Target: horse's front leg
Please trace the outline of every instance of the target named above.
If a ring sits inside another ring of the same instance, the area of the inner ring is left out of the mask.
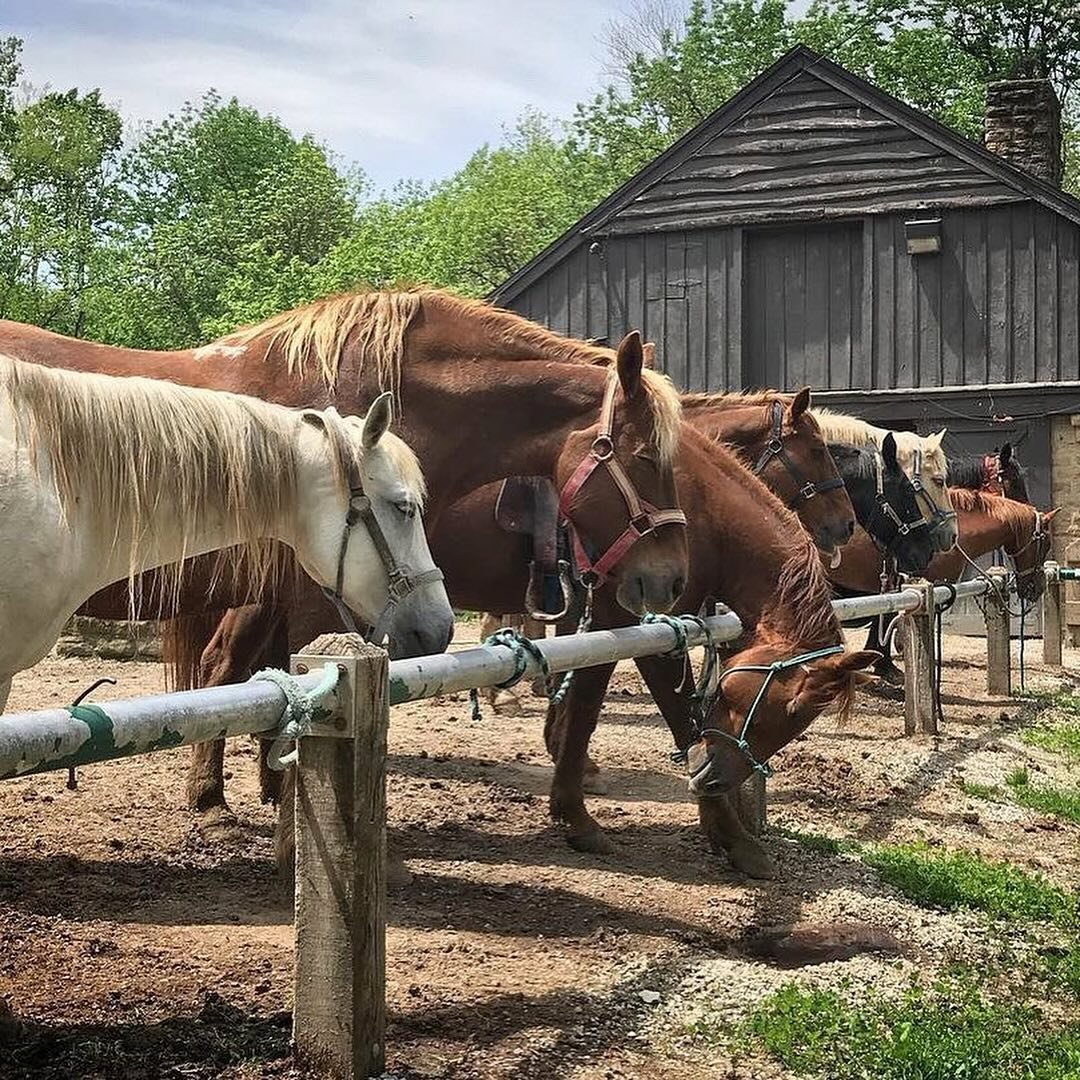
[[[549,706],[549,717],[554,710],[561,713],[558,723],[549,723],[548,731],[559,738],[556,745],[549,741],[548,746],[555,757],[555,772],[552,785],[550,805],[552,817],[568,826],[568,841],[578,850],[600,853],[610,852],[612,846],[585,807],[584,783],[588,746],[602,707],[607,687],[614,669],[614,663],[577,670],[563,703]]]

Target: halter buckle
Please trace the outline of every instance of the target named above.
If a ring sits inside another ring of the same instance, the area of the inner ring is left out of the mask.
[[[768,441],[765,449],[770,455],[777,456],[783,452],[783,442],[781,437],[775,436]]]
[[[630,519],[629,526],[637,532],[639,537],[643,537],[655,531],[656,527],[649,512],[643,512]]]
[[[599,462],[605,462],[612,458],[614,454],[614,445],[611,435],[601,434],[594,439],[589,453]]]
[[[818,490],[816,484],[808,481],[800,488],[799,493],[802,499],[806,500],[810,500],[818,494]]]
[[[412,581],[407,571],[401,568],[395,568],[388,573],[388,602],[392,604],[398,604],[407,597],[412,590]]]

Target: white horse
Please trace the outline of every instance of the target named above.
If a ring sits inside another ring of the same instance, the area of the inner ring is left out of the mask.
[[[335,410],[299,412],[246,397],[139,378],[123,378],[53,369],[0,357],[0,711],[7,700],[13,674],[37,664],[55,642],[64,623],[98,589],[127,577],[132,591],[139,572],[167,566],[166,579],[177,589],[182,559],[231,546],[255,577],[269,572],[271,539],[289,545],[308,574],[322,585],[335,587],[346,605],[371,624],[393,611],[395,629],[443,649],[449,640],[454,615],[428,547],[420,513],[425,493],[419,462],[406,444],[387,430],[391,420],[391,394],[380,396],[363,419],[341,417]],[[390,569],[402,570],[415,587],[397,604],[391,597]]]
[[[955,512],[948,489],[948,463],[942,444],[946,429],[927,436],[905,431],[891,431],[872,425],[861,419],[823,409],[812,409],[811,413],[818,422],[825,441],[880,449],[886,436],[892,433],[896,443],[898,460],[910,479],[921,484],[924,515],[931,519],[935,546],[942,552],[954,547],[958,536]]]

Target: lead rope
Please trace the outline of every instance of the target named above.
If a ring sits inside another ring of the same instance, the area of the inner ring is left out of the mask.
[[[272,683],[282,691],[287,701],[279,722],[278,732],[267,754],[267,764],[273,771],[282,771],[297,760],[298,747],[294,745],[288,753],[281,753],[287,743],[294,742],[309,732],[317,709],[328,694],[335,690],[339,679],[339,671],[336,664],[327,663],[324,668],[322,678],[317,686],[309,692],[305,691],[291,674],[275,668],[264,669],[253,675],[249,681],[263,681]]]
[[[945,583],[944,587],[948,589],[950,594],[947,600],[940,605],[935,604],[934,618],[936,641],[933,695],[933,706],[939,727],[944,724],[943,708],[941,694],[943,671],[943,616],[955,603],[957,596],[956,587],[950,583]]]
[[[509,679],[494,685],[500,689],[509,689],[526,676],[528,657],[535,659],[545,679],[545,685],[549,686],[552,676],[547,660],[534,642],[512,628],[503,628],[481,642],[481,646],[502,646],[511,650],[515,659],[515,672]],[[550,705],[561,704],[570,688],[575,673],[572,669],[564,674],[556,691],[546,690]],[[591,625],[593,609],[593,585],[587,586],[585,605],[575,633],[579,634],[587,632]],[[469,690],[472,721],[477,722],[483,720],[477,687]]]

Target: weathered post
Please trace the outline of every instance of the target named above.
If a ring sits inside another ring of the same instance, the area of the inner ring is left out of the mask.
[[[1057,666],[1062,665],[1062,615],[1061,592],[1063,587],[1058,573],[1059,567],[1055,561],[1047,561],[1044,565],[1046,583],[1043,598],[1043,660],[1045,664]]]
[[[986,595],[985,612],[987,643],[987,689],[989,694],[997,696],[1008,696],[1011,692],[1010,620],[1008,609],[1008,572],[1002,567],[992,567],[987,571],[994,583]]]
[[[315,670],[327,662],[338,663],[341,676],[338,692],[340,711],[334,720],[313,725],[311,733],[300,738],[296,783],[296,939],[293,1034],[296,1057],[337,1080],[358,1080],[383,1073],[385,1064],[385,766],[389,712],[387,653],[351,635],[323,635],[293,659],[293,671]]]
[[[925,734],[937,734],[937,720],[934,705],[933,681],[935,658],[935,642],[933,628],[935,605],[933,584],[922,580],[918,580],[906,586],[920,593],[920,607],[902,617],[901,627],[904,634],[905,735],[913,735],[918,731]]]

